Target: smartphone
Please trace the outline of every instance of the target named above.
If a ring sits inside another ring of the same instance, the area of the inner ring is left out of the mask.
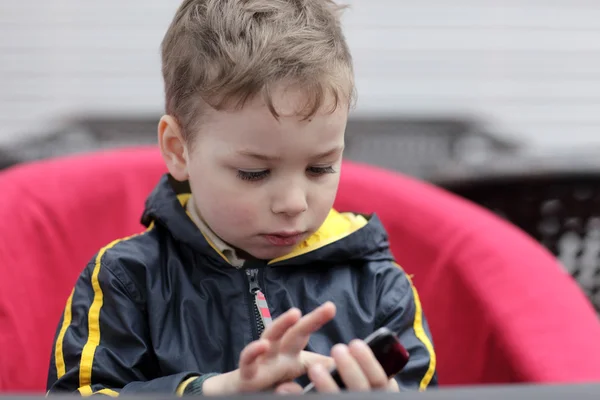
[[[400,342],[396,334],[384,327],[379,329],[364,339],[365,343],[370,347],[379,363],[380,363],[388,377],[391,378],[398,374],[405,367],[409,360],[409,353]],[[303,393],[315,392],[314,384],[305,375],[298,379],[301,382],[309,382],[304,388]],[[346,388],[337,370],[334,368],[331,372],[332,377],[341,390]]]

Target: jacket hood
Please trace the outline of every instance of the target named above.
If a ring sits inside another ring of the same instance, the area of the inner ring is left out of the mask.
[[[341,213],[332,209],[325,221],[317,231],[287,255],[268,261],[269,265],[277,266],[307,264],[337,264],[361,260],[368,261],[388,260],[393,262],[393,257],[390,251],[388,236],[379,218],[375,215],[368,216],[349,213]],[[190,196],[189,182],[179,182],[166,173],[147,199],[141,222],[147,227],[154,223],[164,227],[179,241],[188,245],[196,251],[205,254],[211,259],[221,263],[229,264],[227,259],[197,227],[187,214],[185,206]]]

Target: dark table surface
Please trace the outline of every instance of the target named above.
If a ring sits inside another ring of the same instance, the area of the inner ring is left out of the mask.
[[[349,400],[369,399],[376,400],[388,400],[401,398],[411,400],[469,400],[473,399],[498,400],[502,399],[519,400],[553,400],[557,399],[582,400],[600,400],[600,383],[596,384],[574,385],[520,385],[453,388],[433,389],[423,393],[416,392],[394,393],[371,393],[367,394],[351,393],[336,395],[317,394],[308,396],[315,400],[332,400],[336,399]],[[302,396],[279,396],[263,394],[223,397],[223,399],[246,400],[265,400],[286,398],[292,400]],[[5,394],[0,394],[0,398],[13,398],[21,400],[42,398],[44,396],[13,396]],[[120,396],[120,398],[129,398],[143,397],[147,399],[168,399],[177,397],[148,395],[146,396]],[[57,400],[71,398],[70,396],[51,396]]]

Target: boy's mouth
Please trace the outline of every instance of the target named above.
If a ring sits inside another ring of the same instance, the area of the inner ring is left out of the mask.
[[[305,232],[296,231],[292,232],[276,232],[262,235],[269,243],[275,246],[291,246],[296,244],[301,241],[304,236]]]

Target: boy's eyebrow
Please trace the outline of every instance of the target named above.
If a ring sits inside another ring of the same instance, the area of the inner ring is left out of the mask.
[[[278,156],[271,156],[264,154],[256,153],[252,151],[246,150],[242,150],[238,152],[238,154],[244,156],[257,159],[263,161],[267,161],[278,160],[281,158]]]
[[[319,159],[326,158],[335,154],[340,153],[344,150],[344,145],[340,145],[333,148],[324,152],[318,154],[313,157],[313,159]]]
[[[263,161],[274,161],[282,159],[280,156],[273,156],[262,154],[247,150],[242,150],[237,153],[240,155],[257,159]],[[341,145],[313,156],[312,159],[318,159],[325,158],[332,155],[339,153],[343,151],[344,147],[345,146]]]

